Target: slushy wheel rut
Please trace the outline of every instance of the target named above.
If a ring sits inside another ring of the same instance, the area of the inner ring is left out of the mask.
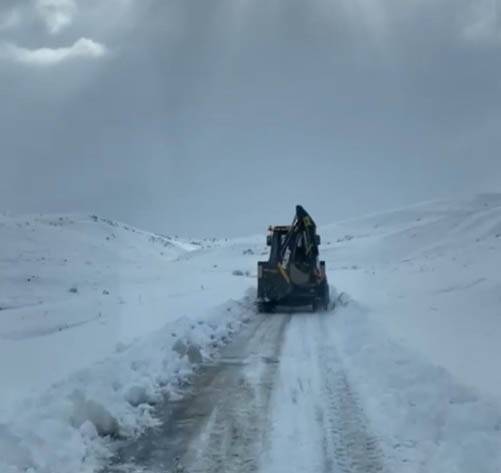
[[[159,426],[148,430],[139,438],[126,443],[119,449],[109,465],[101,473],[180,473],[252,472],[258,470],[258,458],[264,435],[268,409],[285,328],[290,319],[290,314],[276,314],[272,317],[258,315],[235,339],[232,343],[223,349],[220,358],[214,363],[202,367],[197,375],[193,377],[192,384],[181,401],[172,402],[167,399],[156,407],[156,417],[162,422]]]

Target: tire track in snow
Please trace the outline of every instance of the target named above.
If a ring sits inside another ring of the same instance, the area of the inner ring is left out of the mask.
[[[350,384],[346,371],[332,341],[329,337],[329,314],[294,314],[287,329],[276,385],[270,410],[269,446],[260,467],[262,473],[285,473],[306,471],[313,473],[377,473],[386,471],[383,454],[376,438],[372,433],[367,419]]]
[[[215,364],[207,367],[195,378],[191,393],[179,402],[166,401],[159,411],[162,425],[148,432],[136,441],[124,447],[107,473],[222,473],[303,473],[381,473],[387,471],[382,452],[350,382],[349,377],[330,337],[330,314],[303,314],[258,316],[245,332],[223,351],[221,359]]]
[[[371,431],[367,418],[349,382],[346,371],[338,354],[335,347],[326,339],[320,344],[318,361],[320,365],[322,376],[322,392],[325,403],[320,409],[321,424],[324,431],[323,448],[325,459],[324,473],[334,471],[341,473],[377,473],[386,471],[383,461],[383,453],[378,443],[377,439]],[[324,337],[328,332],[328,328],[322,323]]]
[[[242,370],[227,370],[214,382],[214,387],[222,396],[215,407],[205,427],[184,459],[187,471],[191,473],[250,472],[257,471],[259,467],[259,453],[264,444],[264,436],[269,404],[278,364],[284,331],[290,317],[282,314],[275,317],[268,317],[249,341],[245,364]]]
[[[112,463],[103,473],[166,473],[181,472],[190,473],[249,472],[257,470],[259,453],[262,444],[268,409],[282,344],[283,333],[291,316],[284,314],[277,314],[272,317],[260,316],[230,345],[223,350],[221,358],[214,364],[204,367],[195,379],[191,391],[181,401],[173,402],[167,400],[157,408],[157,414],[161,421],[161,425],[148,431],[135,441],[127,443],[119,450]]]

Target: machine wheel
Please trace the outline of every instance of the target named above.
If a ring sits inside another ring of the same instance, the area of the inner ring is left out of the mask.
[[[316,298],[315,298],[312,303],[312,312],[314,312],[315,313],[320,311],[321,307],[321,300]]]
[[[329,300],[328,298],[323,300],[322,301],[322,310],[325,312],[327,312],[329,308]]]
[[[317,298],[313,300],[312,305],[312,311],[315,312],[326,312],[328,309],[329,304],[329,300],[324,298],[320,299],[321,298]]]
[[[274,312],[274,306],[273,302],[265,301],[258,301],[257,305],[258,313],[270,313]]]
[[[326,312],[327,311],[329,310],[330,297],[330,293],[329,286],[325,284],[322,292],[322,296],[320,299],[320,303],[322,310]]]

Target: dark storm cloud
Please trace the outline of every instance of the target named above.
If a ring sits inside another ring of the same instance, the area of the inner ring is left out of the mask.
[[[0,125],[2,132],[2,166],[0,194],[5,211],[94,211],[159,231],[199,234],[239,234],[254,231],[275,220],[288,220],[296,202],[303,202],[321,222],[458,192],[498,188],[501,164],[497,157],[501,116],[501,36],[489,2],[331,0],[217,0],[209,2],[193,0],[153,1],[111,0],[107,2],[81,2],[71,24],[53,34],[28,1],[24,9],[25,23],[0,32],[1,39],[29,49],[69,47],[82,37],[107,47],[103,57],[79,57],[43,68],[0,58]],[[0,15],[20,3],[1,4]]]

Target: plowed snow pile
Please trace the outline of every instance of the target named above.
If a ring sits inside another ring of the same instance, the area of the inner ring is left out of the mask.
[[[162,395],[175,396],[178,387],[201,359],[211,356],[253,311],[246,294],[252,283],[249,277],[233,277],[235,256],[252,268],[252,257],[241,255],[247,247],[236,244],[229,248],[216,241],[186,241],[146,233],[123,224],[95,217],[69,216],[2,217],[0,224],[0,473],[30,472],[45,473],[92,472],[109,451],[106,446],[112,437],[133,435],[155,422],[149,412]],[[233,294],[239,300],[229,300]]]
[[[93,216],[2,217],[0,226],[0,473],[41,473],[94,472],[109,453],[114,438],[135,435],[156,422],[152,413],[156,402],[167,396],[176,397],[186,377],[202,360],[212,357],[253,314],[256,260],[264,258],[264,236],[228,241],[187,241],[150,234],[123,224]],[[351,297],[351,303],[324,317],[321,345],[313,344],[326,373],[343,365],[351,395],[378,445],[381,465],[394,472],[501,472],[501,372],[498,367],[501,335],[501,196],[492,194],[461,202],[431,202],[320,228],[330,282]],[[297,458],[296,464],[287,464],[289,455],[272,454],[265,471],[296,471],[297,465],[314,465],[306,458]],[[278,422],[293,421],[297,405],[277,397],[271,408]],[[270,433],[276,445],[288,445],[289,439],[277,425]],[[298,368],[283,360],[279,377],[286,378]],[[314,328],[306,318],[292,327],[305,327],[296,333],[298,338]],[[318,378],[318,385],[341,389],[334,375],[330,381]],[[289,360],[305,360],[291,351]],[[357,466],[341,465],[349,473]],[[324,412],[327,427],[330,413]],[[311,412],[317,407],[311,398]],[[344,435],[336,430],[328,435]]]

